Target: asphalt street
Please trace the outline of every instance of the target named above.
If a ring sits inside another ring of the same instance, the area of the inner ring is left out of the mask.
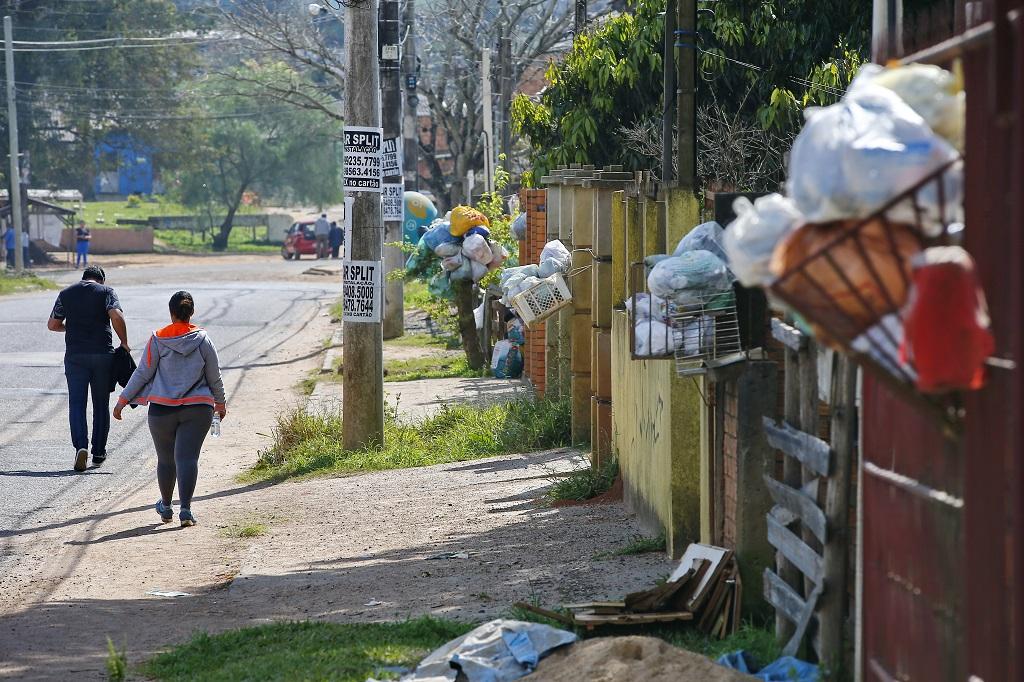
[[[47,330],[45,324],[57,292],[38,294],[0,297],[0,575],[12,569],[14,559],[5,549],[3,539],[28,528],[81,514],[85,505],[91,506],[123,496],[141,486],[154,485],[155,459],[143,409],[125,410],[125,421],[112,421],[106,463],[82,473],[74,473],[67,412],[67,390],[63,370],[64,336]],[[129,339],[136,359],[152,331],[168,324],[167,301],[174,291],[185,288],[193,293],[196,303],[195,323],[207,329],[219,352],[230,408],[232,393],[268,352],[289,342],[320,310],[320,305],[340,295],[340,279],[324,277],[302,282],[298,275],[312,264],[269,259],[247,263],[218,263],[215,258],[173,267],[128,267],[108,272],[107,283],[116,289],[128,321]],[[80,274],[68,271],[55,277],[62,286],[77,280]],[[230,412],[222,435],[231,438]],[[316,354],[321,348],[315,344],[308,351]]]

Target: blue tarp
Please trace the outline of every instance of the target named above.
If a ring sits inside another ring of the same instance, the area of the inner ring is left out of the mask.
[[[743,651],[738,651],[733,653],[724,655],[717,660],[718,664],[750,675],[764,682],[819,682],[818,667],[790,656],[782,657],[762,668],[758,669],[749,655]]]

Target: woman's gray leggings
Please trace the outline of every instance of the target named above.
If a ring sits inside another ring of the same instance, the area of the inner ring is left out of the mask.
[[[157,475],[162,501],[167,505],[171,504],[176,480],[177,481],[181,508],[189,509],[196,485],[198,474],[198,461],[202,445],[211,426],[213,410],[209,405],[199,405],[172,407],[150,404],[148,421],[158,458]]]

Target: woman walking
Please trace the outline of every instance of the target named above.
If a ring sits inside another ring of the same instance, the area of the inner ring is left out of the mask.
[[[191,503],[197,480],[200,450],[211,425],[215,412],[221,420],[226,416],[225,396],[217,352],[204,330],[190,323],[194,310],[193,296],[185,291],[178,291],[171,298],[169,304],[171,324],[155,332],[147,344],[139,365],[121,395],[113,411],[114,418],[120,420],[124,406],[131,404],[149,405],[148,421],[158,458],[157,475],[161,498],[156,504],[156,510],[165,524],[173,520],[172,498],[176,481],[180,503],[179,519],[182,527],[193,526],[197,522],[191,510]]]

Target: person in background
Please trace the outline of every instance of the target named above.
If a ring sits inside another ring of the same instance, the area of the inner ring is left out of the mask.
[[[31,265],[30,256],[30,238],[28,232],[24,231],[22,235],[23,263],[24,267],[28,269]]]
[[[330,224],[329,240],[332,259],[338,259],[339,255],[340,249],[344,241],[344,232],[342,228],[338,226],[337,221],[332,221]]]
[[[177,291],[169,300],[170,324],[152,334],[136,370],[121,394],[113,411],[114,418],[120,420],[124,407],[130,404],[149,404],[148,423],[158,457],[157,476],[161,498],[154,507],[165,524],[173,520],[172,499],[176,482],[180,503],[179,519],[182,527],[195,526],[196,520],[190,508],[197,482],[200,451],[216,413],[222,421],[227,414],[225,393],[216,349],[204,330],[190,323],[195,307],[192,295],[186,291]]]
[[[107,456],[106,446],[109,429],[109,401],[114,354],[111,326],[119,338],[121,347],[129,350],[126,323],[119,300],[113,289],[105,285],[105,274],[102,268],[88,265],[83,272],[81,281],[60,291],[46,326],[52,331],[65,333],[66,351],[64,362],[68,391],[70,428],[73,446],[76,451],[74,466],[75,471],[85,471],[88,458],[89,435],[86,414],[88,396],[91,392],[93,409],[92,452],[93,464],[98,466],[104,462]]]
[[[314,231],[316,243],[316,248],[317,258],[327,258],[329,251],[329,245],[330,225],[325,212],[316,221],[314,227]]]
[[[13,269],[15,266],[15,254],[16,234],[13,226],[8,225],[4,233],[4,245],[6,253],[6,259],[7,267]]]
[[[91,234],[84,220],[81,220],[76,229],[76,257],[75,268],[88,265],[88,254],[91,237]]]

